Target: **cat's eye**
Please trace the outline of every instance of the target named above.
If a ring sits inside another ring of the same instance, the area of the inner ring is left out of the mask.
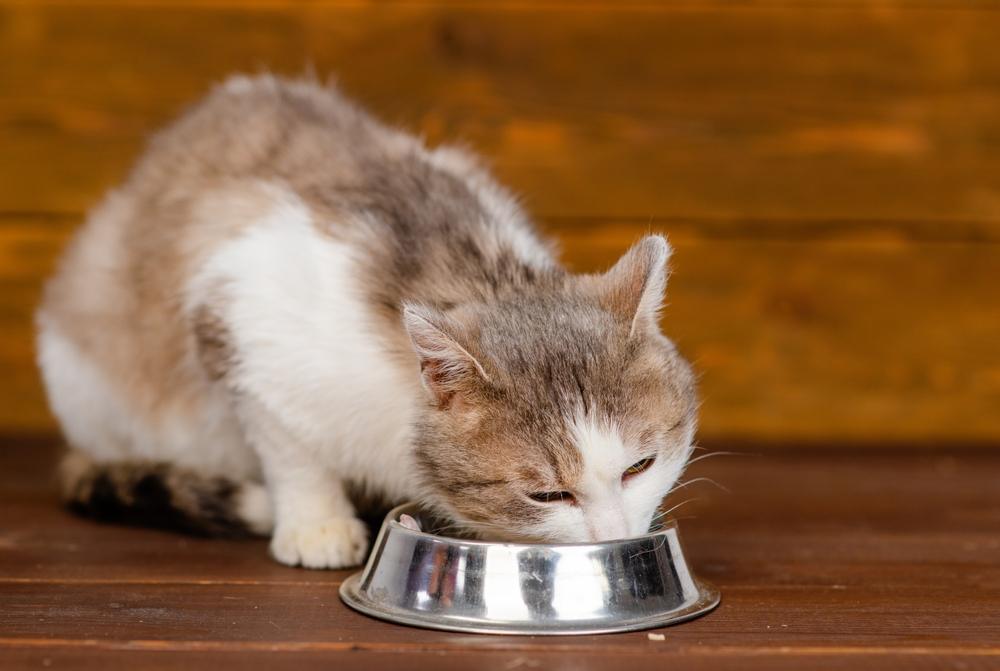
[[[538,492],[528,494],[528,497],[535,501],[541,503],[572,502],[576,499],[571,492],[565,491],[552,491],[548,492]]]
[[[624,471],[622,479],[639,474],[647,470],[651,467],[655,460],[654,456],[640,460]]]

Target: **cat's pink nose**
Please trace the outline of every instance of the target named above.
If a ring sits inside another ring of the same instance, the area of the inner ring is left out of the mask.
[[[629,536],[627,521],[622,511],[613,509],[604,509],[588,516],[588,530],[591,541],[598,542],[625,538]]]

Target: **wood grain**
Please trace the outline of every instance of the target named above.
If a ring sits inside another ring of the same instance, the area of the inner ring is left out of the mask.
[[[703,483],[685,494],[699,497],[681,522],[688,553],[699,574],[719,584],[724,596],[722,607],[707,617],[662,631],[665,641],[650,641],[644,633],[554,639],[461,635],[412,629],[371,620],[346,609],[336,597],[336,587],[345,572],[314,572],[267,565],[261,544],[190,540],[164,533],[101,525],[58,515],[46,484],[52,457],[51,446],[7,441],[0,456],[0,480],[0,664],[9,669],[49,660],[89,669],[109,660],[155,668],[172,668],[182,664],[316,665],[338,663],[354,668],[444,668],[502,668],[516,658],[559,668],[611,668],[626,663],[642,668],[789,668],[843,669],[861,664],[881,668],[994,668],[1000,654],[995,632],[1000,630],[1000,504],[995,483],[1000,471],[996,455],[962,453],[928,456],[829,455],[825,453],[719,457],[696,463],[691,477],[711,477],[733,489],[729,494]],[[170,546],[185,540],[184,552]]]
[[[357,669],[361,671],[387,671],[430,669],[441,671],[544,669],[556,671],[585,671],[591,669],[618,669],[624,664],[637,671],[661,671],[666,667],[678,671],[800,671],[805,668],[815,671],[855,671],[860,668],[914,671],[936,671],[953,668],[965,671],[995,671],[997,660],[995,653],[968,650],[934,651],[918,648],[908,651],[888,651],[877,648],[851,647],[837,651],[785,650],[773,652],[713,651],[709,648],[686,651],[684,655],[672,654],[668,662],[657,655],[643,656],[641,642],[628,654],[603,652],[599,650],[556,652],[467,651],[452,648],[446,652],[339,650],[286,649],[280,646],[247,650],[179,650],[160,645],[152,649],[137,649],[137,645],[105,646],[46,640],[37,645],[4,645],[0,650],[0,659],[14,668],[32,668],[49,667],[101,671],[141,668],[145,670],[234,669],[302,670]]]
[[[670,233],[678,250],[664,327],[700,369],[704,401],[702,440],[710,444],[747,441],[770,445],[976,445],[990,450],[1000,438],[1000,313],[995,309],[1000,262],[1000,54],[994,47],[1000,16],[993,4],[898,0],[697,2],[689,3],[403,1],[384,3],[214,0],[210,2],[0,2],[0,419],[0,430],[38,434],[54,432],[33,361],[31,314],[44,278],[81,214],[123,177],[149,134],[232,70],[337,73],[345,88],[387,119],[423,133],[432,142],[458,139],[481,151],[563,245],[568,263],[582,271],[604,267],[645,230]]]
[[[904,447],[946,441],[988,446],[1000,433],[1000,363],[995,344],[1000,341],[1000,312],[983,309],[995,301],[1000,275],[1000,246],[970,242],[944,243],[907,240],[885,230],[882,235],[844,233],[803,239],[729,237],[723,229],[706,236],[700,227],[678,223],[670,228],[676,251],[663,326],[701,372],[703,441],[716,445],[748,437],[777,444],[883,441]],[[0,426],[25,432],[52,432],[55,426],[47,412],[33,357],[31,315],[43,279],[76,222],[68,218],[0,217],[0,370],[6,371],[6,382],[0,389]],[[591,271],[606,267],[645,231],[662,229],[640,221],[561,220],[542,224],[561,244],[566,258],[576,270]]]
[[[277,3],[248,6],[234,4],[118,6],[8,4],[0,7],[0,145],[4,146],[0,209],[80,212],[123,175],[147,135],[233,70],[337,73],[345,88],[388,119],[424,133],[432,141],[466,141],[494,162],[498,173],[542,216],[791,218],[806,226],[814,218],[934,220],[946,228],[953,219],[995,222],[1000,218],[1000,51],[994,48],[1000,15],[983,4],[949,12],[906,3],[741,6],[597,3],[581,10],[564,4]]]
[[[779,647],[826,648],[832,654],[839,648],[912,647],[1000,654],[993,637],[1000,620],[992,611],[1000,604],[995,593],[957,591],[945,608],[934,604],[950,593],[942,588],[922,595],[918,588],[870,593],[860,590],[723,587],[725,604],[710,616],[667,630],[670,641],[650,647],[647,634],[642,632],[552,640],[545,637],[466,635],[408,628],[373,619],[350,610],[339,600],[336,587],[255,584],[237,585],[177,585],[5,584],[0,599],[4,632],[1,641],[44,638],[68,640],[97,639],[150,648],[159,647],[158,641],[180,649],[300,648],[333,651],[393,649],[398,652],[446,652],[459,646],[469,651],[502,649],[525,653],[545,651],[584,652],[589,649],[626,656],[637,652],[667,659],[694,646],[723,647],[737,639],[743,651],[768,651]]]

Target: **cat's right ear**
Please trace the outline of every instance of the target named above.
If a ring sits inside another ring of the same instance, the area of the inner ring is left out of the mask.
[[[658,313],[662,306],[668,274],[668,263],[672,250],[665,237],[658,235],[648,235],[632,247],[610,270],[600,277],[599,283],[601,300],[607,309],[629,323],[630,336],[641,329],[656,329],[658,321]]]
[[[422,382],[439,408],[448,408],[464,387],[476,379],[488,381],[488,377],[482,365],[459,341],[462,328],[452,320],[434,309],[414,304],[405,304],[403,310],[403,322],[419,360]]]

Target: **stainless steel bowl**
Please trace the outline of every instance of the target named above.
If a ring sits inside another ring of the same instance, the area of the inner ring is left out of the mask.
[[[339,595],[348,606],[368,615],[403,624],[454,631],[501,634],[589,634],[644,629],[685,621],[713,610],[721,599],[716,588],[695,578],[685,560],[676,526],[671,522],[657,532],[634,538],[591,544],[518,544],[485,542],[443,537],[409,529],[398,523],[402,512],[421,520],[421,512],[411,503],[393,509],[386,517],[364,570],[343,582]]]

